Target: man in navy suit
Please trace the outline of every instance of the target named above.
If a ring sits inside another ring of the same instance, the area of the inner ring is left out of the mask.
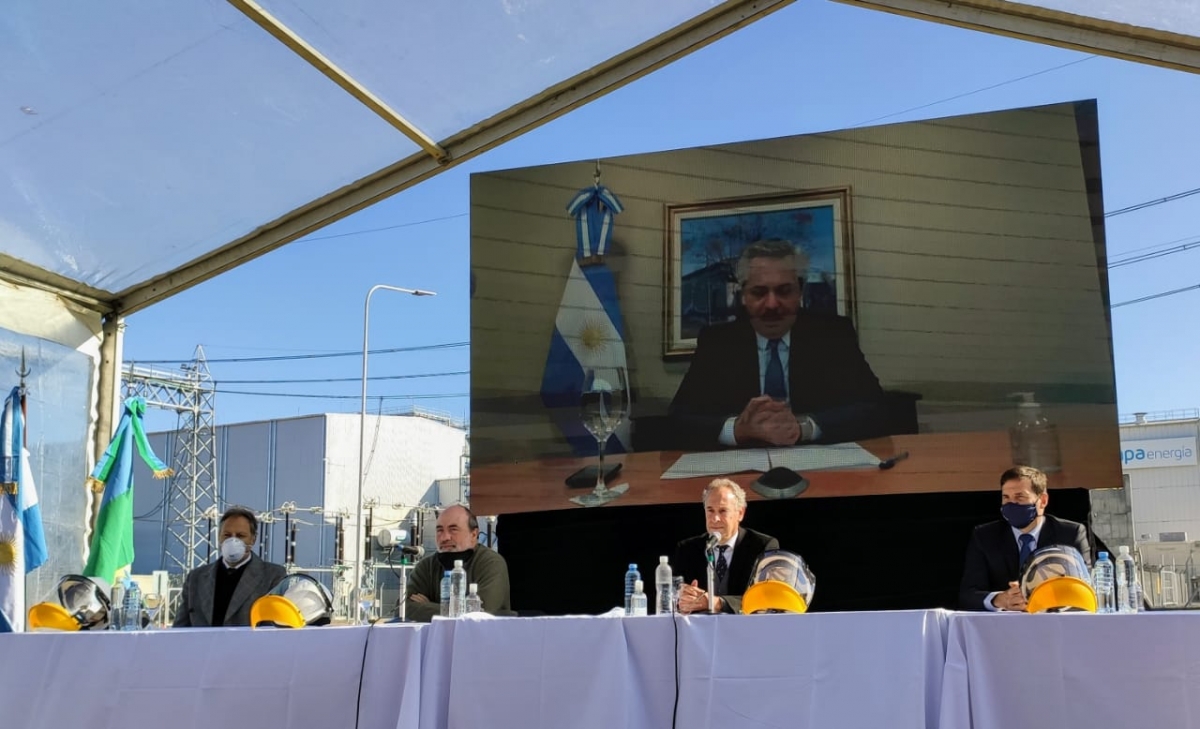
[[[738,260],[737,273],[744,316],[732,322],[707,326],[700,332],[692,362],[670,406],[671,440],[684,450],[726,447],[843,442],[881,436],[883,390],[859,347],[854,326],[844,317],[807,311],[801,307],[808,264],[804,255],[789,241],[767,240],[749,244]]]
[[[1092,559],[1086,528],[1079,523],[1044,514],[1049,499],[1046,474],[1034,468],[1021,466],[1008,469],[1001,475],[1001,519],[976,527],[969,542],[960,589],[960,608],[966,610],[1023,611],[1027,605],[1018,584],[1024,564],[1032,553],[1041,548],[1056,545],[1068,546],[1077,549],[1090,566]]]

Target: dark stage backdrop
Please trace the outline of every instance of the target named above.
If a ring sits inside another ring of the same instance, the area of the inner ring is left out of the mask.
[[[889,610],[944,607],[955,608],[965,549],[973,527],[999,517],[1000,493],[996,491],[786,500],[774,502],[750,502],[743,525],[777,537],[783,548],[802,555],[817,576],[813,611]],[[599,614],[623,603],[623,576],[629,562],[636,562],[651,593],[659,554],[673,557],[676,541],[704,531],[703,511],[698,495],[695,503],[505,514],[498,521],[499,548],[509,564],[513,608],[522,611],[540,611],[550,614]],[[1089,524],[1090,500],[1087,489],[1052,490],[1048,513]]]

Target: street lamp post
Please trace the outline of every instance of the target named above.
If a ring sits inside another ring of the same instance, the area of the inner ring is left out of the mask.
[[[360,428],[360,446],[359,457],[356,532],[357,540],[354,576],[354,594],[356,598],[356,610],[361,610],[363,598],[362,591],[362,571],[364,560],[364,547],[366,540],[363,529],[363,496],[366,473],[366,428],[369,338],[369,309],[372,297],[376,291],[385,290],[416,296],[435,296],[434,292],[416,289],[409,289],[380,284],[372,287],[367,293],[364,304]]]

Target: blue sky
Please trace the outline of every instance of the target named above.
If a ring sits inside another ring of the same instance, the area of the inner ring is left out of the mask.
[[[293,244],[128,318],[126,360],[185,359],[199,342],[213,358],[360,350],[363,296],[373,283],[433,289],[438,297],[419,300],[381,292],[372,303],[372,348],[458,343],[469,340],[469,174],[473,172],[788,135],[1091,98],[1099,99],[1105,206],[1110,211],[1200,186],[1200,145],[1195,144],[1195,119],[1200,117],[1200,77],[814,0],[795,4],[684,59],[491,152]],[[1113,309],[1119,407],[1122,413],[1200,407],[1200,380],[1194,377],[1200,345],[1187,323],[1200,302],[1200,291]],[[1110,260],[1143,248],[1200,238],[1200,195],[1111,218],[1107,223]],[[1113,270],[1111,281],[1113,303],[1200,283],[1199,249]],[[216,404],[220,423],[358,409],[357,401],[221,394]],[[388,408],[411,404],[466,417],[469,378],[457,376],[371,382],[371,395],[418,395],[423,399],[388,401]],[[218,381],[358,377],[358,357],[262,364],[213,363]],[[371,374],[393,376],[466,371],[470,366],[467,346],[372,357]],[[223,390],[358,396],[358,382],[319,384],[221,384]],[[160,413],[150,426],[165,426]]]

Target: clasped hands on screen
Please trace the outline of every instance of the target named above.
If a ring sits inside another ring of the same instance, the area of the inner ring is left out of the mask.
[[[693,580],[691,584],[683,585],[678,598],[677,605],[678,611],[682,614],[708,611],[708,592],[699,587],[698,581]],[[715,609],[720,612],[723,608],[723,600],[718,596],[715,600]]]
[[[800,423],[786,401],[776,400],[769,396],[763,395],[751,399],[736,420],[734,424],[734,438],[739,444],[757,441],[776,446],[794,445],[800,440],[802,432]]]

